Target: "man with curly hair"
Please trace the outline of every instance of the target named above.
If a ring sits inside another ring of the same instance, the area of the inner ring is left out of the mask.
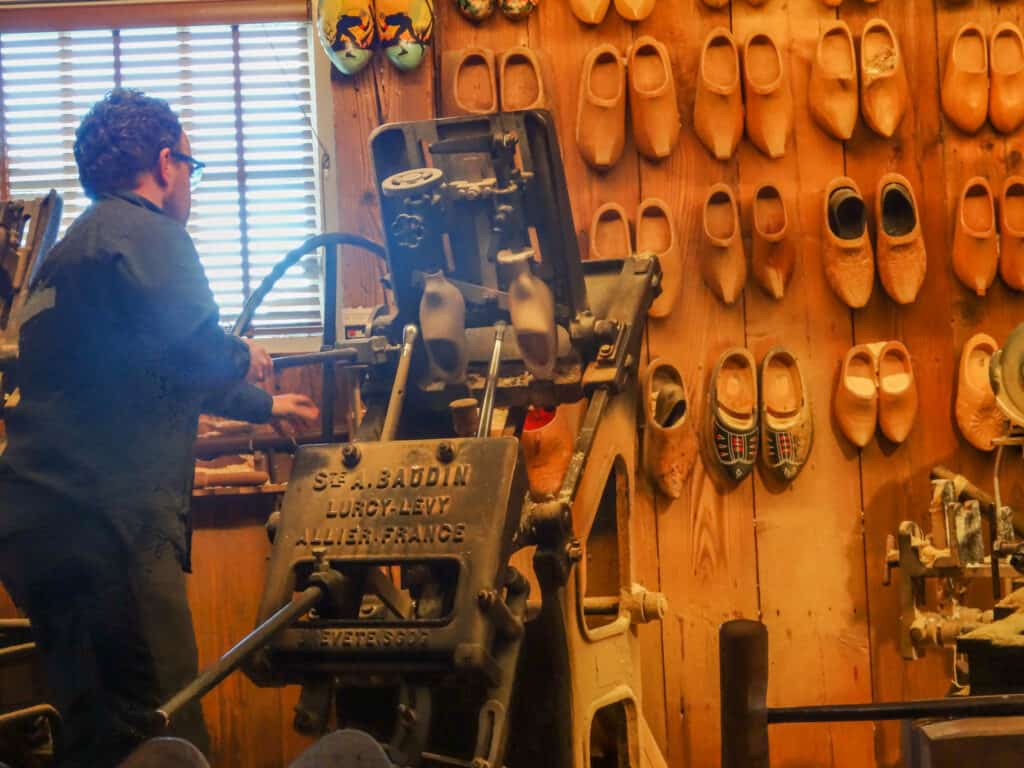
[[[23,310],[17,386],[5,409],[8,447],[0,459],[0,579],[31,620],[56,702],[64,720],[61,766],[99,768],[114,766],[155,729],[155,709],[197,674],[197,652],[182,570],[189,570],[192,451],[200,411],[293,429],[314,425],[319,413],[310,399],[296,394],[272,397],[252,383],[273,373],[270,358],[261,347],[226,334],[196,250],[185,228],[191,205],[191,184],[203,165],[192,158],[189,140],[167,103],[132,90],[115,89],[93,107],[77,129],[74,151],[82,186],[93,202],[46,257]],[[179,714],[166,735],[177,735],[208,751],[208,739],[198,702]]]

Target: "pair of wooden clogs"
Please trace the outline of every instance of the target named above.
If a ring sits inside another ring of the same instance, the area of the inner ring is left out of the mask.
[[[499,253],[497,266],[506,279],[509,312],[519,356],[525,366],[536,379],[551,379],[557,360],[557,328],[554,315],[554,299],[549,286],[532,272],[532,254],[528,251]],[[434,376],[444,382],[451,384],[462,382],[465,378],[468,362],[468,352],[465,321],[466,315],[465,297],[456,285],[447,279],[443,271],[429,272],[423,277],[423,290],[419,310],[420,329]]]
[[[475,47],[445,52],[442,58],[442,107],[446,116],[546,108],[550,102],[547,58],[543,52],[524,46],[515,46],[496,55],[491,49]]]
[[[393,65],[400,70],[407,71],[417,68],[422,61],[426,47],[433,35],[434,13],[432,0],[317,0],[317,30],[322,47],[336,68],[343,74],[353,75],[364,69],[369,63],[376,48],[382,48]]]
[[[763,358],[759,373],[753,356],[747,348],[737,347],[725,351],[718,360],[711,374],[707,391],[707,417],[704,441],[708,456],[721,473],[734,481],[740,481],[751,472],[759,455],[764,469],[778,480],[785,482],[792,481],[807,462],[813,443],[814,428],[809,393],[800,367],[794,355],[783,347],[773,347]]]
[[[867,126],[883,137],[891,137],[902,122],[909,100],[909,87],[902,54],[892,29],[884,20],[876,18],[868,21],[862,31],[858,88],[857,56],[851,31],[844,21],[836,21],[825,28],[819,38],[812,64],[808,88],[809,112],[821,129],[834,138],[844,142],[852,136],[858,113],[862,113]]]
[[[717,27],[710,32],[702,47],[694,110],[694,129],[701,142],[717,159],[724,160],[733,155],[745,130],[752,144],[771,158],[783,157],[792,129],[792,98],[788,78],[779,46],[770,34],[758,32],[749,37],[743,45],[742,88],[739,46],[731,33],[723,27]]]
[[[954,273],[963,285],[983,297],[994,281],[997,270],[1007,286],[1016,291],[1024,290],[1024,176],[1012,176],[1006,179],[999,197],[998,228],[995,196],[987,179],[979,176],[970,179],[965,185],[958,203],[952,252],[952,261]]]
[[[636,40],[625,57],[613,44],[602,44],[590,50],[584,60],[579,92],[575,141],[584,160],[595,169],[604,170],[613,166],[621,157],[625,148],[627,90],[633,136],[637,151],[650,159],[661,159],[670,155],[678,141],[681,125],[672,66],[667,48],[653,37],[643,36]]]
[[[575,16],[581,21],[588,24],[601,24],[612,4],[612,0],[569,0],[570,7]],[[644,20],[653,12],[657,0],[614,0],[614,7],[619,16],[628,21],[636,22]]]
[[[725,304],[733,304],[743,290],[747,276],[747,260],[743,244],[738,203],[731,188],[719,182],[710,188],[703,207],[703,225],[704,241],[700,262],[702,276],[707,287]],[[788,216],[785,203],[780,190],[775,185],[763,184],[755,190],[753,198],[753,221],[751,266],[755,281],[769,295],[776,299],[782,299],[795,266],[795,245],[788,236]]]
[[[595,212],[589,232],[589,259],[626,258],[635,253],[649,253],[657,256],[662,273],[660,294],[651,305],[648,314],[652,317],[665,317],[671,312],[679,293],[682,280],[682,264],[674,218],[666,202],[657,198],[648,198],[639,204],[635,218],[635,247],[627,212],[620,204],[612,202],[602,206]]]
[[[524,19],[538,6],[539,0],[455,0],[456,6],[461,14],[472,21],[477,22],[485,20],[492,15],[498,7],[507,18],[514,20]]]
[[[856,182],[848,177],[837,177],[826,187],[823,198],[824,210],[822,259],[826,278],[835,294],[850,308],[860,308],[867,304],[873,289],[876,262],[883,289],[898,304],[914,303],[923,283],[927,267],[927,258],[920,220],[920,212],[910,181],[900,174],[890,173],[882,176],[876,186],[875,205],[876,238],[873,250],[867,220],[867,206]]]
[[[859,344],[850,349],[842,362],[833,403],[834,415],[839,428],[851,443],[862,449],[869,443],[877,428],[893,443],[902,443],[910,433],[916,417],[918,406],[917,388],[909,351],[899,340],[868,344]]]
[[[976,133],[988,119],[994,129],[1003,133],[1013,133],[1024,123],[1024,38],[1019,27],[1011,22],[1003,22],[994,29],[990,39],[986,39],[984,32],[977,24],[969,23],[962,26],[955,35],[949,47],[941,88],[941,104],[945,116],[961,130],[970,134]]]

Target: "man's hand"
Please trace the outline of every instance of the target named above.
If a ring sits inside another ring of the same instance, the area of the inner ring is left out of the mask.
[[[262,382],[273,375],[273,362],[268,352],[262,347],[256,344],[253,339],[243,337],[243,341],[247,344],[250,354],[249,368],[247,374],[246,379],[253,383]]]
[[[317,425],[320,415],[319,407],[306,395],[286,394],[273,397],[271,423],[278,432],[287,437],[294,437],[299,432],[312,429]]]

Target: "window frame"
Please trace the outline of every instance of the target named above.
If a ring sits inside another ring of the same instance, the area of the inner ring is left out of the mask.
[[[0,27],[9,32],[68,31],[82,29],[105,29],[226,24],[253,24],[289,21],[306,23],[311,63],[311,123],[315,126],[314,147],[318,172],[314,174],[322,231],[336,231],[339,222],[338,197],[334,163],[334,117],[330,62],[320,48],[310,6],[305,0],[279,0],[273,3],[262,0],[100,0],[92,2],[50,2],[35,0],[0,0]],[[301,353],[320,350],[322,329],[318,332],[288,336],[258,335],[261,344],[272,354]],[[6,141],[0,120],[0,200],[9,196]],[[321,325],[324,318],[324,303],[332,298],[324,295],[324,262],[319,258]],[[338,326],[342,326],[342,314],[338,312]],[[0,92],[0,111],[4,107]]]

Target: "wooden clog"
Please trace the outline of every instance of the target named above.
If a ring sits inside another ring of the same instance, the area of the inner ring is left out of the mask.
[[[1006,134],[1013,133],[1024,123],[1024,38],[1019,27],[1011,22],[1003,22],[994,29],[989,45],[990,67],[989,121],[996,130]]]
[[[1024,176],[1012,176],[1005,179],[1000,198],[999,213],[1000,217],[999,236],[999,273],[1005,284],[1016,291],[1024,291]]]
[[[653,12],[656,3],[655,0],[614,0],[614,5],[619,16],[628,21],[637,22],[644,20]]]
[[[765,468],[782,481],[794,480],[808,460],[813,443],[814,427],[808,390],[800,366],[792,353],[781,347],[775,347],[766,354],[761,365],[760,387],[761,407],[761,461]]]
[[[756,188],[753,199],[753,221],[751,266],[754,279],[767,294],[776,299],[782,299],[794,268],[795,260],[795,245],[788,237],[788,217],[785,204],[779,189],[772,184],[765,184]]]
[[[566,404],[557,406],[552,410],[533,408],[527,413],[520,440],[523,450],[531,496],[538,500],[548,498],[558,492],[572,456],[575,437],[575,432],[567,416],[568,410],[574,406]]]
[[[684,481],[693,469],[698,451],[697,438],[686,385],[678,369],[663,359],[656,359],[649,364],[641,383],[641,391],[644,422],[643,445],[643,462],[648,475],[659,491],[671,498],[679,498],[682,493]]]
[[[960,433],[972,446],[982,451],[994,451],[993,439],[1006,435],[1008,424],[1006,417],[997,406],[989,375],[990,361],[998,346],[992,337],[983,333],[973,335],[965,344],[960,357],[955,405],[955,416]]]
[[[333,64],[342,74],[353,75],[363,70],[370,62],[377,39],[377,29],[372,0],[317,0],[317,33],[324,51]]]
[[[502,111],[510,111],[547,108],[550,102],[547,84],[546,65],[543,52],[524,46],[515,46],[499,54],[497,66],[501,107]]]
[[[744,112],[740,82],[740,66],[739,51],[735,40],[729,31],[723,27],[715,27],[705,39],[701,54],[699,75],[697,81],[693,120],[694,130],[702,143],[718,160],[725,160],[733,155],[742,137]]]
[[[521,358],[526,367],[535,378],[545,380],[552,378],[557,360],[557,329],[554,312],[554,300],[551,290],[545,282],[533,274],[531,267],[533,261],[531,251],[499,254],[498,262],[509,278],[508,290],[509,312]]]
[[[669,52],[665,45],[650,36],[643,36],[636,40],[630,50],[628,58],[630,114],[635,145],[639,153],[651,159],[660,159],[668,157],[676,146],[681,128],[675,84]]]
[[[952,253],[952,260],[954,272],[963,285],[983,297],[996,276],[998,260],[998,241],[996,231],[995,205],[992,190],[986,178],[974,177],[966,183],[959,201],[955,226]]]
[[[987,43],[983,30],[977,24],[969,23],[960,27],[949,47],[940,93],[942,109],[947,118],[961,130],[969,134],[976,133],[985,122],[988,113],[989,93],[989,67]]]
[[[903,57],[899,45],[891,28],[884,20],[876,18],[867,22],[862,33],[861,42],[861,111],[866,124],[879,135],[887,138],[892,136],[903,120],[909,98],[909,90]]]
[[[432,38],[434,26],[433,0],[374,0],[379,44],[383,49],[388,60],[400,71],[410,71],[420,66],[426,54],[426,49]]]
[[[466,49],[447,51],[442,55],[442,108],[446,116],[478,114],[488,114],[498,111],[499,107],[494,53],[491,49],[472,47]]]
[[[889,341],[884,346],[878,356],[878,422],[880,430],[891,442],[902,443],[909,434],[915,421],[918,405],[917,387],[909,353],[906,347],[900,341]]]
[[[743,246],[738,207],[732,191],[727,185],[719,183],[710,187],[703,209],[703,222],[704,240],[700,257],[701,271],[705,284],[725,305],[734,303],[742,291],[746,281],[747,267]]]
[[[706,438],[709,442],[709,452],[722,472],[734,481],[740,481],[752,471],[759,449],[758,387],[756,364],[748,349],[737,347],[724,351],[712,371],[707,391],[708,407],[707,433]]]
[[[744,44],[743,59],[744,90],[746,102],[746,131],[751,143],[770,158],[777,158],[784,155],[792,128],[792,98],[781,52],[775,39],[767,33],[759,32],[750,36]]]
[[[833,291],[848,307],[857,308],[865,306],[870,298],[874,282],[874,257],[867,227],[866,206],[856,182],[847,176],[834,179],[826,188],[823,197],[823,246],[822,257],[826,278]]]
[[[601,23],[605,17],[610,6],[612,0],[569,0],[570,7],[574,15],[582,22],[595,25]]]
[[[879,399],[875,356],[866,345],[856,345],[848,351],[842,363],[833,403],[833,412],[837,423],[844,436],[857,447],[864,448],[870,441],[877,427]]]
[[[648,312],[650,317],[664,317],[671,313],[679,294],[682,282],[682,261],[673,216],[666,202],[658,198],[649,198],[641,202],[637,210],[635,222],[636,230],[636,249],[637,253],[650,252],[658,258],[662,273],[661,293],[652,304]]]
[[[447,280],[442,271],[428,273],[424,278],[424,286],[419,311],[420,327],[428,355],[441,379],[451,384],[464,379],[468,359],[465,332],[465,300],[458,288]]]
[[[622,155],[625,143],[626,72],[621,54],[615,46],[605,43],[593,48],[586,56],[581,74],[576,127],[576,142],[582,156],[587,163],[597,169],[607,169],[614,165]]]
[[[589,234],[590,246],[588,259],[627,258],[633,253],[628,216],[624,208],[617,203],[611,202],[603,205],[596,211],[593,217]]]
[[[837,21],[825,28],[819,39],[812,64],[808,92],[808,101],[811,115],[822,130],[840,141],[848,140],[852,135],[859,111],[858,82],[856,67],[856,52],[849,28],[844,21]]]
[[[888,295],[898,304],[909,304],[915,300],[924,280],[927,264],[926,250],[919,219],[919,209],[910,183],[904,176],[897,174],[885,174],[879,179],[876,196],[876,220],[878,224],[876,242],[876,258],[878,271],[883,287]]]

